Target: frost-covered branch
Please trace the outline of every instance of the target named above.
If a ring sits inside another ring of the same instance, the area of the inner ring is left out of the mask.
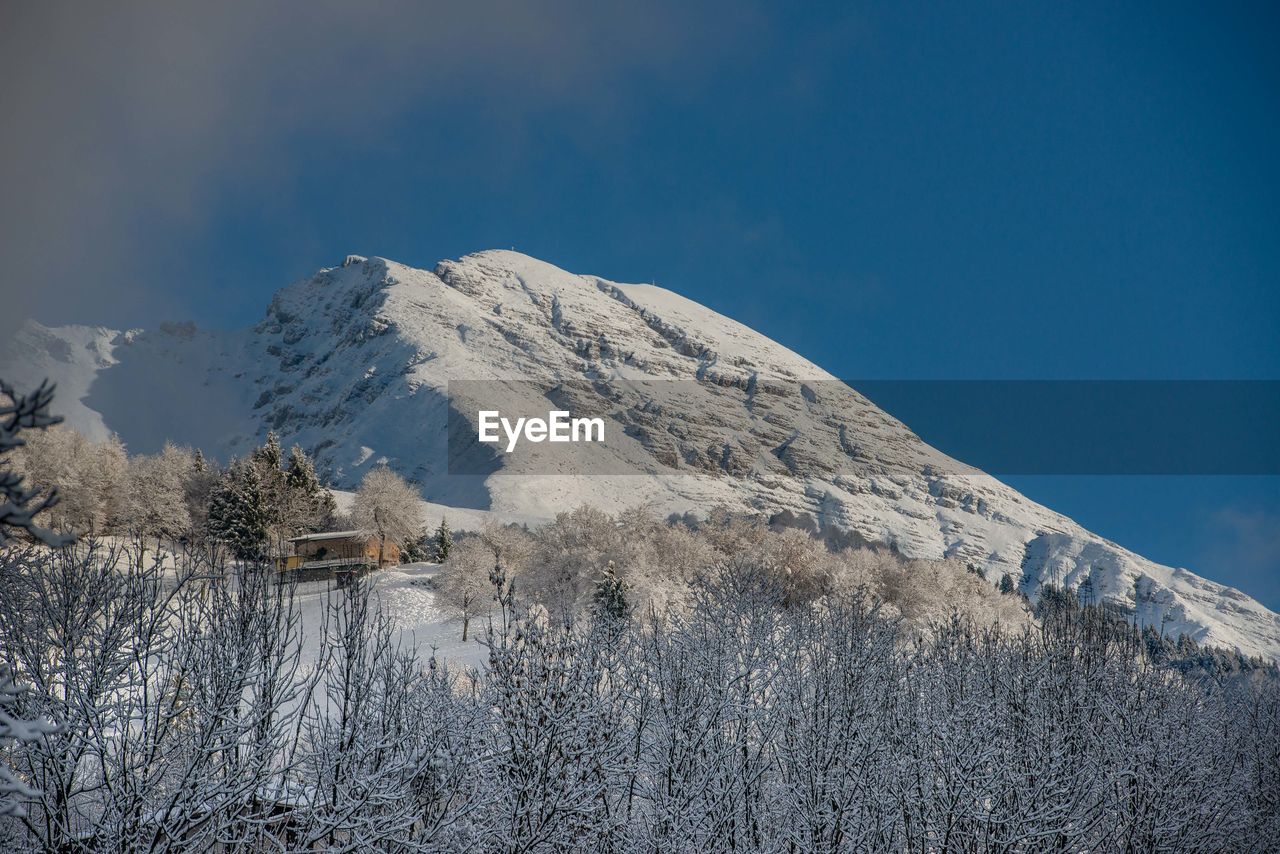
[[[35,517],[59,503],[57,488],[41,489],[24,487],[25,478],[13,472],[8,464],[8,453],[25,444],[22,432],[51,426],[60,422],[62,417],[50,415],[48,410],[54,395],[54,386],[46,381],[30,394],[22,395],[6,382],[0,379],[0,548],[4,548],[19,530],[40,542],[53,547],[65,545],[70,539],[38,524]]]

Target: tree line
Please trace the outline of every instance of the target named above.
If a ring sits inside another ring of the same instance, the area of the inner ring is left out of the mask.
[[[199,451],[168,443],[155,455],[130,455],[116,436],[96,442],[69,428],[29,432],[22,444],[14,447],[7,465],[13,476],[41,486],[38,494],[59,496],[40,510],[44,525],[65,535],[128,538],[141,558],[147,548],[175,550],[185,547],[221,547],[241,561],[286,555],[290,537],[333,529],[353,529],[376,541],[383,552],[390,541],[400,548],[407,561],[439,560],[448,554],[452,535],[444,519],[436,529],[427,530],[417,490],[383,464],[368,470],[347,513],[339,512],[332,492],[320,481],[310,456],[295,444],[286,455],[274,433],[269,433],[263,445],[222,467]]]
[[[535,531],[497,524],[452,543],[439,583],[471,585],[483,665],[464,672],[400,640],[371,576],[329,593],[318,625],[303,624],[303,598],[266,563],[178,538],[171,561],[143,560],[116,539],[68,539],[40,523],[61,502],[0,469],[6,501],[0,521],[0,847],[10,850],[778,851],[1273,850],[1280,835],[1280,684],[1274,668],[1155,635],[1072,593],[1046,589],[1033,614],[1016,591],[1003,595],[963,566],[832,547],[809,535],[719,513],[696,525],[578,509]],[[0,403],[0,459],[49,416],[40,396]]]
[[[246,559],[280,553],[288,537],[324,528],[333,523],[337,511],[332,494],[322,486],[309,457],[295,444],[286,458],[273,432],[261,447],[223,467],[205,458],[202,452],[167,442],[156,455],[130,455],[116,436],[95,443],[69,427],[30,434],[12,456],[11,469],[29,482],[56,489],[60,499],[45,513],[46,525],[72,535],[126,537],[156,546],[224,544],[237,558]]]
[[[38,739],[6,745],[4,758],[24,787],[23,814],[0,819],[0,843],[14,850],[226,850],[765,851],[1273,850],[1280,831],[1280,690],[1273,669],[1191,676],[1156,660],[1141,633],[1094,606],[1065,603],[1018,628],[980,624],[960,613],[918,624],[858,591],[795,598],[780,575],[750,562],[720,562],[691,579],[687,607],[624,613],[603,606],[553,617],[495,563],[490,568],[490,609],[478,634],[488,654],[481,668],[460,673],[427,652],[399,644],[369,576],[331,594],[317,637],[304,627],[296,589],[248,563],[212,567],[203,553],[185,553],[177,577],[92,543],[6,553],[0,572],[0,649],[28,689],[9,706],[14,718],[58,722]]]

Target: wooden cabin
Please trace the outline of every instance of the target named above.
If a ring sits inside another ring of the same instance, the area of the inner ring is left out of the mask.
[[[357,531],[339,531],[303,535],[289,539],[294,553],[282,559],[279,566],[280,571],[296,571],[300,574],[319,577],[344,574],[400,564],[400,552],[397,543],[387,542],[379,560],[379,539]]]

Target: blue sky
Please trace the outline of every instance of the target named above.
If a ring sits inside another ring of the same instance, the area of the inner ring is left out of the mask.
[[[512,247],[568,268],[625,281],[654,281],[737,318],[845,378],[1280,379],[1280,56],[1273,50],[1277,14],[1265,4],[853,4],[655,3],[625,8],[575,2],[446,5],[316,3],[306,6],[136,4],[116,9],[10,3],[0,14],[0,102],[7,104],[6,135],[0,142],[0,232],[7,316],[134,326],[190,317],[215,328],[254,322],[277,287],[356,252],[423,266],[483,248]],[[1016,488],[1160,562],[1187,565],[1280,607],[1280,488],[1275,477],[1007,477]],[[946,425],[915,425],[927,436]]]

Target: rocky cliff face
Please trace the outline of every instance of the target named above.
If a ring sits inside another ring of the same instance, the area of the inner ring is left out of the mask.
[[[61,383],[61,401],[72,424],[93,435],[114,429],[134,451],[151,451],[168,437],[228,456],[245,451],[269,430],[308,449],[334,485],[351,487],[371,465],[385,461],[415,481],[432,502],[543,518],[586,502],[614,509],[643,503],[658,513],[704,511],[715,505],[767,512],[790,510],[921,557],[954,557],[971,562],[994,582],[1007,573],[1033,595],[1041,582],[1080,586],[1133,612],[1139,620],[1252,654],[1280,658],[1280,617],[1238,591],[1143,559],[929,447],[903,425],[821,369],[754,331],[661,288],[575,275],[518,253],[494,251],[440,263],[432,272],[357,256],[278,292],[260,323],[245,332],[211,335],[184,324],[131,333],[81,327],[28,327],[3,367],[20,384],[49,376]],[[544,413],[550,407],[607,417],[610,441],[588,449],[525,444],[514,454],[470,447],[463,465],[447,438],[472,434],[478,406]]]

